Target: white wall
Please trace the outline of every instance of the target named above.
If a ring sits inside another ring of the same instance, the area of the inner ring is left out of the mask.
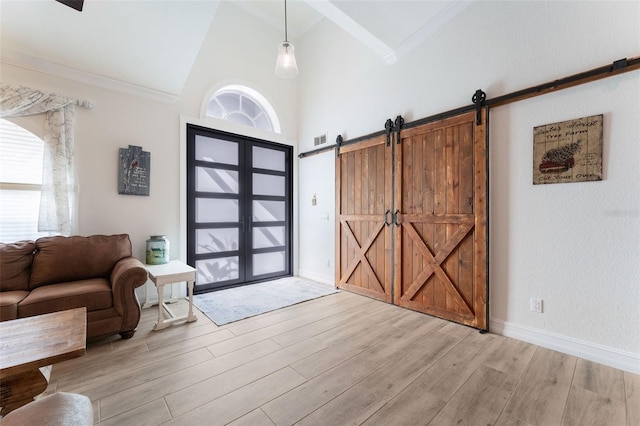
[[[213,22],[196,61],[180,96],[179,103],[181,113],[195,117],[200,117],[202,102],[206,94],[213,94],[214,90],[228,84],[243,84],[249,86],[264,95],[273,106],[280,119],[283,137],[294,142],[298,131],[295,111],[297,106],[297,80],[287,80],[278,78],[275,74],[275,66],[278,45],[282,40],[281,32],[251,16],[238,7],[228,2],[220,2]]]
[[[171,258],[179,258],[178,244],[179,228],[179,184],[178,180],[179,156],[179,112],[176,105],[151,100],[103,89],[93,86],[5,64],[0,67],[3,83],[18,84],[46,91],[56,92],[77,99],[88,100],[94,105],[92,110],[76,107],[75,159],[77,179],[79,185],[77,234],[82,235],[127,233],[130,237],[134,256],[144,262],[145,258],[145,243],[150,235],[165,234],[171,243]],[[150,196],[119,195],[117,181],[119,148],[125,148],[129,145],[136,145],[151,153]],[[36,122],[43,121],[38,117],[23,117],[18,124],[28,121]],[[28,129],[42,137],[42,127],[39,133],[33,128]],[[138,289],[139,296],[143,299],[144,289]]]
[[[151,234],[166,234],[171,242],[178,237],[178,207],[177,203],[178,183],[172,176],[178,165],[178,143],[179,112],[175,105],[152,101],[135,96],[127,95],[2,63],[1,71],[3,83],[19,84],[76,98],[91,101],[94,106],[92,110],[76,107],[76,154],[75,159],[79,189],[78,212],[78,235],[128,233],[132,241],[134,254],[139,259],[144,260],[145,242]],[[129,145],[138,145],[151,153],[150,197],[119,195],[117,188],[117,169],[119,148],[125,148]],[[172,247],[172,257],[178,256],[177,249]],[[34,116],[36,122],[42,120]]]
[[[273,138],[282,143],[293,143],[297,130],[295,113],[296,107],[296,82],[279,80],[274,74],[277,47],[282,35],[275,29],[240,11],[238,7],[222,2],[188,80],[178,100],[171,104],[86,84],[0,62],[1,82],[27,86],[91,102],[94,106],[92,110],[76,108],[76,166],[80,191],[78,203],[79,219],[77,235],[128,233],[132,241],[134,256],[143,261],[145,257],[145,243],[150,235],[166,234],[171,243],[171,257],[186,259],[186,253],[181,249],[185,224],[181,222],[181,139],[184,135],[184,122],[196,122],[202,125],[220,126],[220,121],[200,119],[200,112],[204,97],[213,88],[225,82],[244,83],[263,93],[273,105],[280,117],[283,136]],[[150,197],[119,195],[117,189],[118,149],[137,144],[151,153]],[[44,123],[41,118],[20,118],[20,124],[35,123],[25,127],[37,134],[38,123]],[[230,125],[223,129],[242,133],[244,129]]]
[[[626,74],[491,110],[490,129],[490,315],[492,330],[640,373],[640,150],[640,72]],[[401,114],[409,121],[469,104],[476,89],[485,89],[489,98],[608,64],[615,60],[640,55],[640,2],[475,2],[447,26],[393,66],[383,64],[383,60],[328,21],[320,24],[299,43],[300,87],[300,152],[312,149],[312,137],[328,130],[330,142],[340,133],[347,139],[382,130],[385,120]],[[604,113],[604,181],[598,182],[532,186],[532,132],[533,126]],[[332,152],[300,160],[300,274],[331,283],[334,278],[334,156]],[[529,311],[530,297],[544,299],[544,312],[538,315]],[[316,193],[319,206],[311,207],[311,194]],[[332,213],[330,222],[319,219],[323,212]]]

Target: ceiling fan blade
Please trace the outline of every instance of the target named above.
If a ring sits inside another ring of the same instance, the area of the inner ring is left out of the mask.
[[[83,7],[84,0],[55,0],[60,3],[64,4],[78,11],[82,11]]]

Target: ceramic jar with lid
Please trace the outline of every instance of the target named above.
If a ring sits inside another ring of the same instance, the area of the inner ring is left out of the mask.
[[[146,242],[146,264],[153,265],[164,264],[169,262],[170,246],[169,241],[165,235],[155,235],[150,237]]]

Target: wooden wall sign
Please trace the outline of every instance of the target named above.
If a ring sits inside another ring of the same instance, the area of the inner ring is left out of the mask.
[[[126,195],[136,195],[149,196],[150,192],[150,153],[142,150],[142,147],[130,145],[128,148],[119,148],[119,155],[118,180],[118,193]]]
[[[598,181],[602,180],[603,114],[534,127],[533,132],[533,184],[542,184]]]

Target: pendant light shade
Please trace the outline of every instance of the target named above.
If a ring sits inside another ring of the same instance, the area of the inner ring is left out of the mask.
[[[294,47],[289,41],[285,41],[280,44],[279,51],[275,71],[277,76],[284,78],[295,78],[298,74],[298,70],[296,61],[294,53]]]
[[[276,75],[282,78],[295,78],[298,74],[298,70],[294,52],[294,46],[288,41],[287,32],[287,15],[286,0],[284,1],[285,33],[285,41],[282,42],[279,47],[279,51],[275,71]]]

